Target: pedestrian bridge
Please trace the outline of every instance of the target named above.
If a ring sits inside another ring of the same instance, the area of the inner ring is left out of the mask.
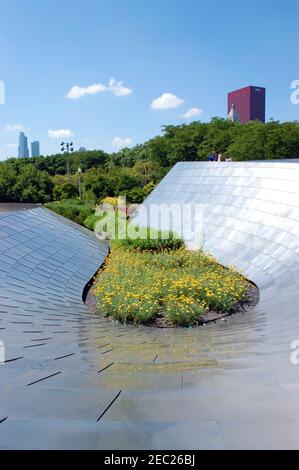
[[[202,163],[178,163],[145,202],[146,208],[152,203],[200,203],[203,207],[204,248],[218,258],[221,263],[235,265],[260,287],[260,302],[251,313],[232,317],[216,324],[196,329],[158,329],[117,325],[96,316],[82,302],[82,290],[107,256],[107,247],[86,230],[42,208],[19,212],[0,214],[0,340],[4,343],[5,361],[0,367],[0,448],[5,449],[102,449],[216,449],[263,448],[286,449],[299,447],[299,366],[291,363],[292,343],[299,338],[299,164],[294,162]]]

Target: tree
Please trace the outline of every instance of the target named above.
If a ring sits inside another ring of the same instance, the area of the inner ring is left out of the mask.
[[[67,182],[60,185],[55,186],[53,193],[54,200],[59,200],[70,199],[78,197],[78,189],[71,183]]]
[[[53,193],[53,184],[48,174],[44,171],[40,171],[36,169],[32,164],[28,164],[26,165],[22,165],[22,170],[18,175],[15,184],[13,188],[14,194],[14,201],[28,202],[33,203],[43,203],[52,199]]]
[[[109,155],[100,150],[85,152],[75,152],[70,156],[71,178],[66,177],[66,157],[62,154],[26,159],[12,158],[0,163],[0,200],[5,201],[43,202],[53,199],[61,199],[78,198],[77,186],[78,182],[77,170],[80,165],[83,171],[83,193],[84,201],[97,202],[107,196],[117,196],[125,193],[132,202],[141,202],[154,188],[174,164],[181,161],[207,160],[207,156],[213,151],[231,154],[234,160],[250,160],[279,159],[299,157],[299,122],[281,122],[271,120],[266,124],[257,121],[246,124],[236,123],[224,119],[214,118],[208,123],[196,122],[175,126],[171,125],[162,127],[162,134],[149,140],[146,144],[124,149]]]

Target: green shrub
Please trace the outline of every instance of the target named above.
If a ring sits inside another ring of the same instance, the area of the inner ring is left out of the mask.
[[[53,192],[53,196],[56,202],[57,201],[71,199],[76,198],[78,195],[78,190],[72,183],[68,182],[62,184],[56,185]]]
[[[93,230],[95,229],[95,226],[98,221],[101,220],[102,216],[99,216],[95,214],[91,214],[84,220],[84,224],[88,229]]]
[[[145,251],[161,251],[169,249],[172,250],[177,250],[183,246],[183,241],[177,235],[172,232],[157,231],[149,228],[143,228],[131,225],[131,227],[125,239],[118,240],[114,242],[114,246],[129,248],[134,250]]]
[[[84,223],[87,228],[94,230],[104,238],[111,240],[111,244],[115,247],[124,248],[141,251],[151,250],[152,251],[162,251],[167,249],[176,250],[183,246],[183,242],[177,235],[172,232],[159,231],[148,228],[139,227],[128,221],[126,213],[122,211],[112,210],[102,210],[90,215],[85,219]]]
[[[47,203],[45,206],[46,207],[54,212],[67,218],[83,226],[86,218],[94,212],[94,208],[92,204],[88,202],[84,202],[74,199],[70,199],[68,200],[63,200],[63,201]]]

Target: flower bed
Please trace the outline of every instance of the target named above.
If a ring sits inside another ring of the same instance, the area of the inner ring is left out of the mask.
[[[205,254],[201,251],[192,252],[181,248],[177,250],[150,251],[132,250],[121,247],[114,247],[101,273],[96,280],[93,292],[97,301],[97,308],[100,314],[122,323],[147,324],[156,324],[160,326],[187,326],[200,324],[208,312],[217,312],[225,314],[231,312],[238,303],[246,301],[251,284],[239,273],[232,268],[226,268],[218,264],[214,258]]]

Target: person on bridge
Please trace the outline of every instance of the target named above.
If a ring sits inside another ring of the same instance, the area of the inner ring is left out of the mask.
[[[208,161],[210,162],[214,162],[217,161],[217,156],[214,150],[208,157]]]

